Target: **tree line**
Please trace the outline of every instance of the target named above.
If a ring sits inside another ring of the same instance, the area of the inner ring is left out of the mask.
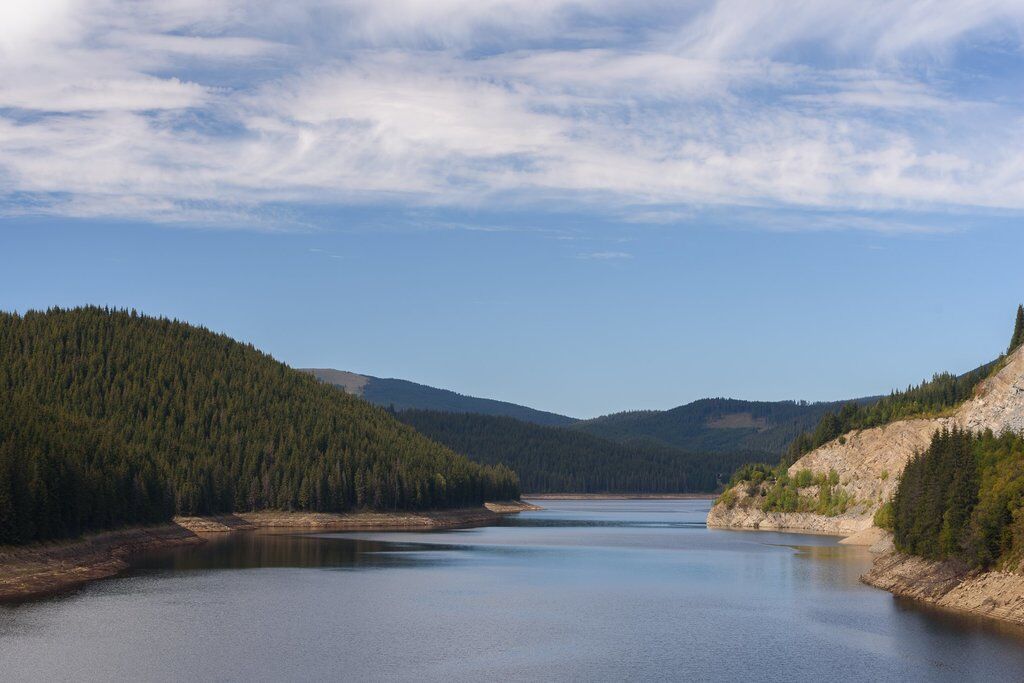
[[[876,522],[892,530],[897,548],[905,552],[933,559],[958,559],[974,567],[1016,569],[1024,557],[1024,437],[1010,432],[996,435],[989,431],[978,433],[953,429],[935,433],[928,449],[912,458],[903,473],[893,499],[876,517]]]
[[[614,442],[571,429],[536,425],[508,417],[426,410],[404,410],[396,413],[398,418],[423,434],[481,463],[506,465],[518,473],[523,490],[536,493],[656,493],[709,492],[717,490],[735,468],[753,457],[749,452],[719,453],[700,453],[690,452],[651,440],[635,440],[623,443]]]
[[[0,543],[23,543],[123,525],[168,519],[172,514],[206,514],[265,509],[339,511],[368,507],[378,509],[453,507],[519,497],[518,478],[508,467],[479,465],[429,440],[380,409],[290,368],[251,346],[185,323],[123,311],[90,307],[19,314],[0,313],[0,402],[9,407],[0,426]]]

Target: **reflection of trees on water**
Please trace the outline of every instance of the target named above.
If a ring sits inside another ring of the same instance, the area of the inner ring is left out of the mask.
[[[372,540],[242,532],[208,537],[204,544],[140,556],[132,565],[139,569],[196,570],[205,569],[232,569],[286,567],[351,567],[408,566],[433,561],[420,555],[411,555],[415,551],[445,551],[447,546],[404,543],[386,543]]]

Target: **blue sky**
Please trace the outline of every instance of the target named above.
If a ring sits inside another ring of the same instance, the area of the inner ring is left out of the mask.
[[[944,369],[962,371],[991,358],[1006,345],[1015,306],[1024,296],[1020,230],[1024,204],[1023,4],[1016,2],[733,2],[436,0],[251,2],[180,0],[157,2],[41,0],[30,8],[0,8],[0,303],[7,311],[96,302],[182,318],[248,340],[294,366],[328,366],[408,379],[580,416],[632,408],[665,408],[704,396],[835,399],[886,391]]]

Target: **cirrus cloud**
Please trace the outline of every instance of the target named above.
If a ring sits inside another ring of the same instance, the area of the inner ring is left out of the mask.
[[[1020,103],[1003,95],[1019,66],[1024,6],[1007,1],[734,2],[579,2],[302,0],[296,3],[178,0],[155,2],[47,0],[0,11],[0,210],[10,213],[127,217],[158,221],[265,226],[283,218],[281,206],[365,202],[466,206],[574,202],[649,215],[705,206],[794,207],[853,212],[901,209],[1024,210],[1024,112]],[[987,56],[986,88],[978,87],[970,58],[978,52]]]

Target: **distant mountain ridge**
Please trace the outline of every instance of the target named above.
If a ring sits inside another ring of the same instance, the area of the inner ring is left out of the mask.
[[[591,419],[581,420],[508,402],[470,396],[401,379],[387,379],[335,369],[303,369],[322,381],[339,387],[372,403],[398,411],[417,410],[456,413],[472,413],[496,417],[508,417],[542,426],[569,428],[618,443],[629,443],[639,440],[670,446],[689,452],[716,453],[744,453],[771,461],[777,460],[799,434],[814,428],[826,413],[835,412],[851,401],[864,405],[875,402],[879,397],[824,402],[788,401],[751,401],[728,398],[704,398],[666,410],[643,410],[619,412]]]
[[[324,382],[344,389],[347,393],[359,396],[371,403],[384,407],[392,407],[398,411],[414,409],[508,417],[543,426],[568,426],[578,421],[574,418],[503,401],[470,396],[401,379],[383,378],[326,368],[301,369]]]
[[[650,410],[616,413],[574,423],[572,429],[620,442],[627,442],[637,439],[653,439],[688,451],[707,452],[757,452],[777,460],[799,433],[812,429],[826,413],[837,411],[851,400],[811,403],[799,401],[749,401],[727,398],[709,398],[699,400],[664,411]],[[851,399],[860,404],[874,403],[879,397]]]

